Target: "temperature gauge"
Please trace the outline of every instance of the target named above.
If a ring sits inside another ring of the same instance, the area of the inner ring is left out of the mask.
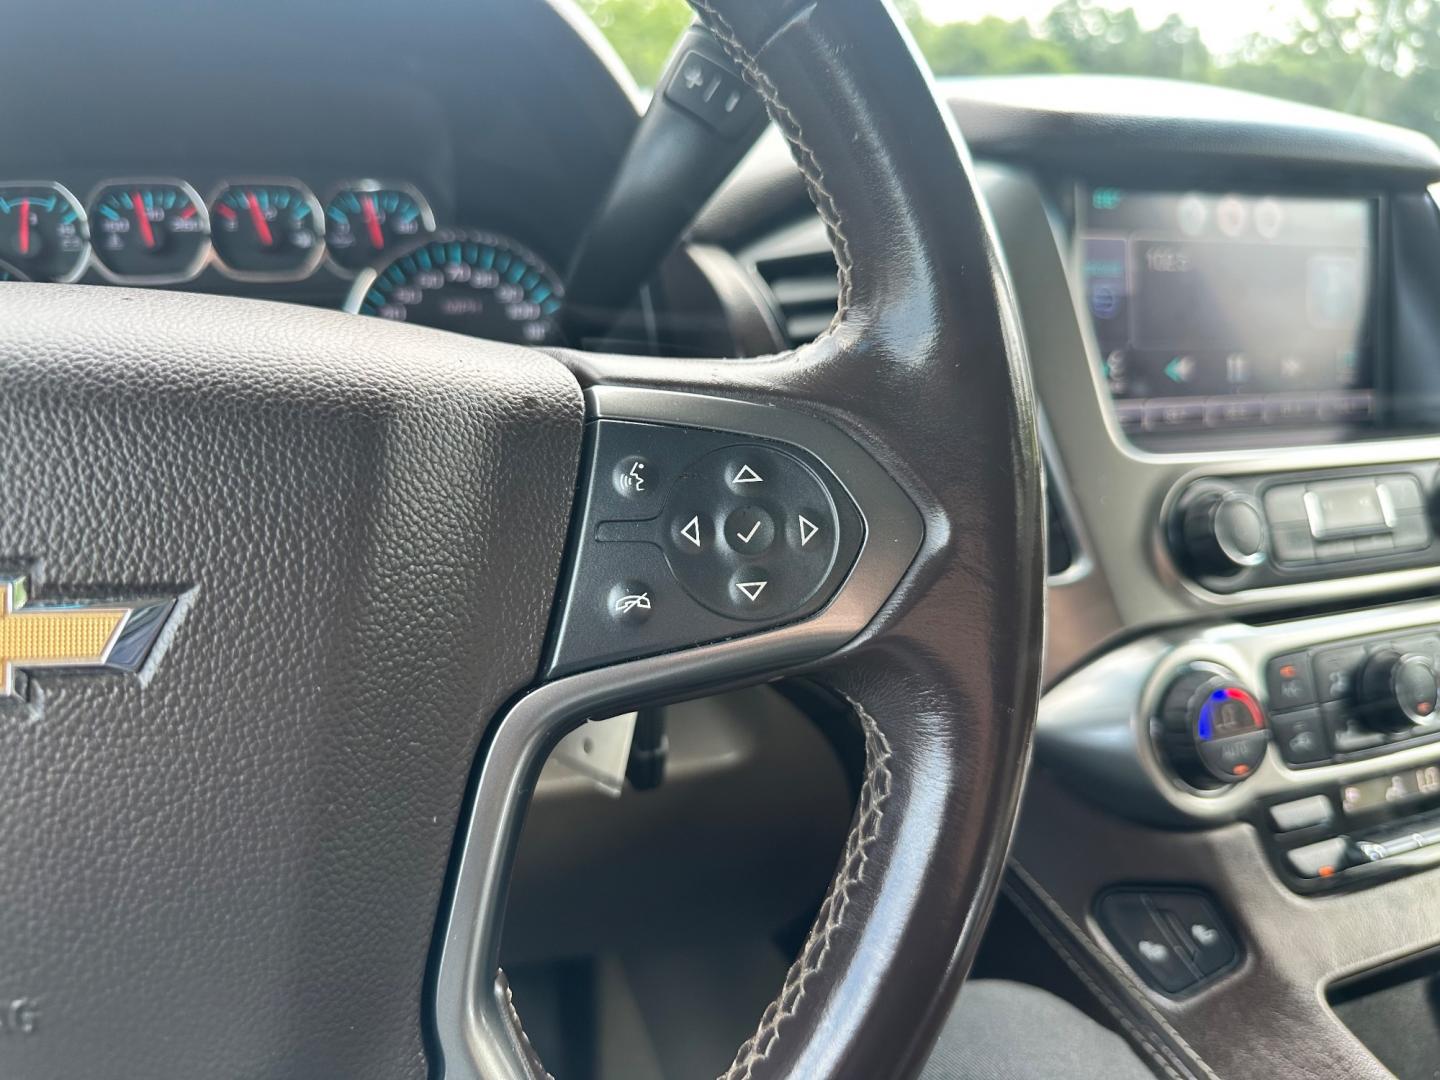
[[[99,186],[90,201],[94,253],[102,271],[117,283],[164,284],[190,280],[200,272],[210,251],[210,223],[204,207],[194,189],[180,180],[114,180]]]
[[[210,200],[214,245],[223,271],[237,279],[259,281],[299,280],[309,275],[324,256],[325,242],[320,206],[309,189],[294,180],[225,183]]]
[[[345,185],[330,198],[325,210],[326,241],[330,260],[341,272],[351,275],[386,258],[396,249],[411,240],[435,232],[435,221],[429,205],[419,191],[407,184],[387,184],[374,181],[358,181]]]
[[[0,185],[0,260],[5,260],[12,275],[18,274],[25,280],[68,282],[76,280],[84,271],[90,249],[85,212],[68,190],[52,182],[22,183]]]

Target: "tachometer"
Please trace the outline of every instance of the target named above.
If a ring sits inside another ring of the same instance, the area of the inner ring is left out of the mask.
[[[362,272],[353,285],[344,307],[347,311],[420,324],[491,339],[530,344],[554,343],[561,337],[557,316],[563,303],[563,287],[557,276],[542,260],[512,240],[497,234],[470,230],[443,231],[416,244],[385,265]]]
[[[353,274],[384,259],[414,240],[436,230],[433,213],[422,195],[410,185],[381,183],[374,181],[357,181],[343,185],[328,201],[325,212],[327,250],[330,260],[343,272]]]
[[[103,272],[116,281],[146,284],[163,284],[190,280],[200,272],[210,251],[210,224],[204,205],[192,187],[179,180],[111,180],[97,189],[89,202],[94,254]]]
[[[9,282],[26,282],[31,280],[28,276],[14,267],[7,263],[0,262],[0,283]]]
[[[71,193],[59,184],[43,181],[0,185],[0,258],[5,259],[12,273],[19,273],[24,280],[68,282],[77,279],[84,271],[90,246],[84,211]]]
[[[212,239],[222,271],[240,280],[274,281],[295,280],[306,277],[316,268],[324,253],[324,231],[319,204],[309,189],[295,181],[226,183],[211,198]]]

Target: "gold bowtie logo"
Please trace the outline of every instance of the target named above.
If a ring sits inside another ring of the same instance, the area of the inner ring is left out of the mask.
[[[131,601],[29,602],[26,578],[0,579],[0,698],[16,696],[15,673],[43,668],[135,672],[143,665],[176,603],[172,597]]]

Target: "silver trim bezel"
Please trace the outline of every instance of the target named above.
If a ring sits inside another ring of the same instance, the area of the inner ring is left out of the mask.
[[[177,176],[121,176],[103,179],[92,187],[85,203],[85,211],[88,219],[90,209],[97,201],[100,194],[110,187],[137,186],[171,186],[185,193],[193,202],[204,226],[203,243],[186,269],[175,274],[129,275],[115,272],[105,264],[103,257],[91,240],[92,263],[98,273],[108,281],[120,285],[159,285],[178,284],[191,281],[198,277],[209,263],[212,255],[211,226],[207,204],[192,185]]]
[[[426,244],[437,241],[448,243],[461,238],[466,242],[486,243],[495,246],[502,244],[529,261],[532,267],[541,270],[555,286],[551,294],[563,304],[566,296],[566,282],[552,267],[550,263],[525,245],[515,240],[509,234],[487,229],[464,226],[437,230],[424,237],[417,237],[408,244],[399,249],[383,263],[360,272],[352,282],[341,307],[342,312],[358,315],[366,294],[381,272]],[[544,317],[560,328],[558,312]],[[544,343],[521,343],[527,347],[544,347]]]
[[[325,249],[324,266],[338,277],[352,281],[367,270],[374,270],[373,266],[368,265],[357,270],[349,270],[335,260],[329,245],[328,211],[329,204],[344,191],[369,192],[392,190],[404,192],[414,199],[421,212],[421,216],[426,235],[433,235],[437,230],[436,220],[429,200],[417,186],[406,181],[375,179],[343,180],[326,189],[326,194],[321,203],[322,220],[325,225]],[[393,256],[386,255],[384,261],[389,262]]]
[[[1289,601],[1324,601],[1374,596],[1389,591],[1400,591],[1440,584],[1440,566],[1420,567],[1349,575],[1316,581],[1300,582],[1241,589],[1227,593],[1214,592],[1188,576],[1178,565],[1166,539],[1166,528],[1186,490],[1197,480],[1256,475],[1282,477],[1288,473],[1306,473],[1328,469],[1379,467],[1410,464],[1428,464],[1440,457],[1440,437],[1427,436],[1356,444],[1287,449],[1263,454],[1183,455],[1190,467],[1172,482],[1152,522],[1154,561],[1162,579],[1214,608],[1243,606],[1282,597]]]
[[[1074,269],[1080,254],[1080,230],[1075,227],[1067,240],[1057,234],[1057,250],[1061,253],[1063,274],[1084,353],[1098,418],[1113,450],[1130,462],[1155,467],[1156,472],[1174,473],[1158,513],[1150,519],[1151,549],[1157,571],[1163,581],[1212,607],[1232,607],[1260,603],[1333,600],[1440,584],[1440,567],[1425,567],[1347,575],[1320,581],[1287,583],[1218,593],[1191,579],[1176,562],[1166,540],[1166,526],[1184,490],[1197,479],[1229,475],[1275,474],[1420,462],[1440,458],[1440,435],[1419,435],[1330,444],[1197,451],[1155,452],[1138,447],[1121,431],[1100,373],[1100,356],[1093,326],[1084,314],[1080,283]]]
[[[305,280],[312,276],[327,256],[326,230],[321,203],[311,188],[298,178],[286,176],[245,176],[224,178],[215,185],[206,201],[205,208],[210,228],[210,263],[218,273],[232,280],[250,283],[291,283]],[[306,261],[293,271],[276,272],[239,270],[227,263],[214,240],[212,205],[227,189],[252,186],[290,187],[301,193],[320,226],[319,240],[315,249],[307,254]]]
[[[87,207],[74,194],[69,188],[57,181],[49,180],[6,180],[0,183],[0,193],[9,188],[48,188],[55,191],[75,209],[82,227],[85,243],[84,250],[77,259],[74,268],[65,275],[48,280],[60,284],[74,283],[81,278],[89,267],[93,258]],[[7,260],[7,265],[24,276],[27,283],[36,281],[27,272]]]
[[[1180,781],[1163,761],[1150,727],[1168,688],[1182,672],[1194,668],[1228,670],[1253,692],[1271,717],[1265,666],[1273,657],[1365,637],[1431,630],[1440,624],[1440,600],[1424,600],[1364,611],[1346,612],[1262,627],[1227,622],[1196,630],[1180,628],[1140,639],[1104,655],[1067,677],[1042,698],[1037,728],[1037,748],[1074,780],[1086,780],[1085,789],[1121,812],[1166,824],[1215,824],[1238,819],[1263,802],[1278,798],[1298,797],[1327,784],[1343,783],[1401,768],[1440,761],[1440,741],[1400,747],[1355,760],[1297,768],[1286,763],[1272,740],[1263,762],[1246,781],[1214,790],[1198,790]]]
[[[1440,459],[1440,436],[1410,435],[1342,444],[1154,453],[1127,445],[1104,399],[1094,339],[1082,316],[1072,252],[1073,233],[1056,198],[1057,189],[1019,167],[990,163],[977,165],[977,179],[997,230],[1022,316],[1036,388],[1091,545],[1096,568],[1083,580],[1049,588],[1050,631],[1045,668],[1051,680],[1073,669],[1112,641],[1207,616],[1223,618],[1306,603],[1386,603],[1414,590],[1440,586],[1440,567],[1413,567],[1310,582],[1290,582],[1219,595],[1188,581],[1176,565],[1166,538],[1165,513],[1187,484],[1197,479],[1252,473],[1284,473],[1350,467],[1362,469]]]

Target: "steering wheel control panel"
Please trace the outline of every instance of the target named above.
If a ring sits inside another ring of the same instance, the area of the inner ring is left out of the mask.
[[[815,457],[791,445],[699,428],[610,420],[592,422],[584,496],[560,621],[550,659],[551,676],[751,633],[814,614],[834,596],[860,553],[866,527],[857,506],[832,472]]]
[[[1176,500],[1166,522],[1168,543],[1179,565],[1195,581],[1210,591],[1220,593],[1432,565],[1440,555],[1430,511],[1437,488],[1437,465],[1426,463],[1383,468],[1347,469],[1302,474],[1209,478],[1192,482]]]

